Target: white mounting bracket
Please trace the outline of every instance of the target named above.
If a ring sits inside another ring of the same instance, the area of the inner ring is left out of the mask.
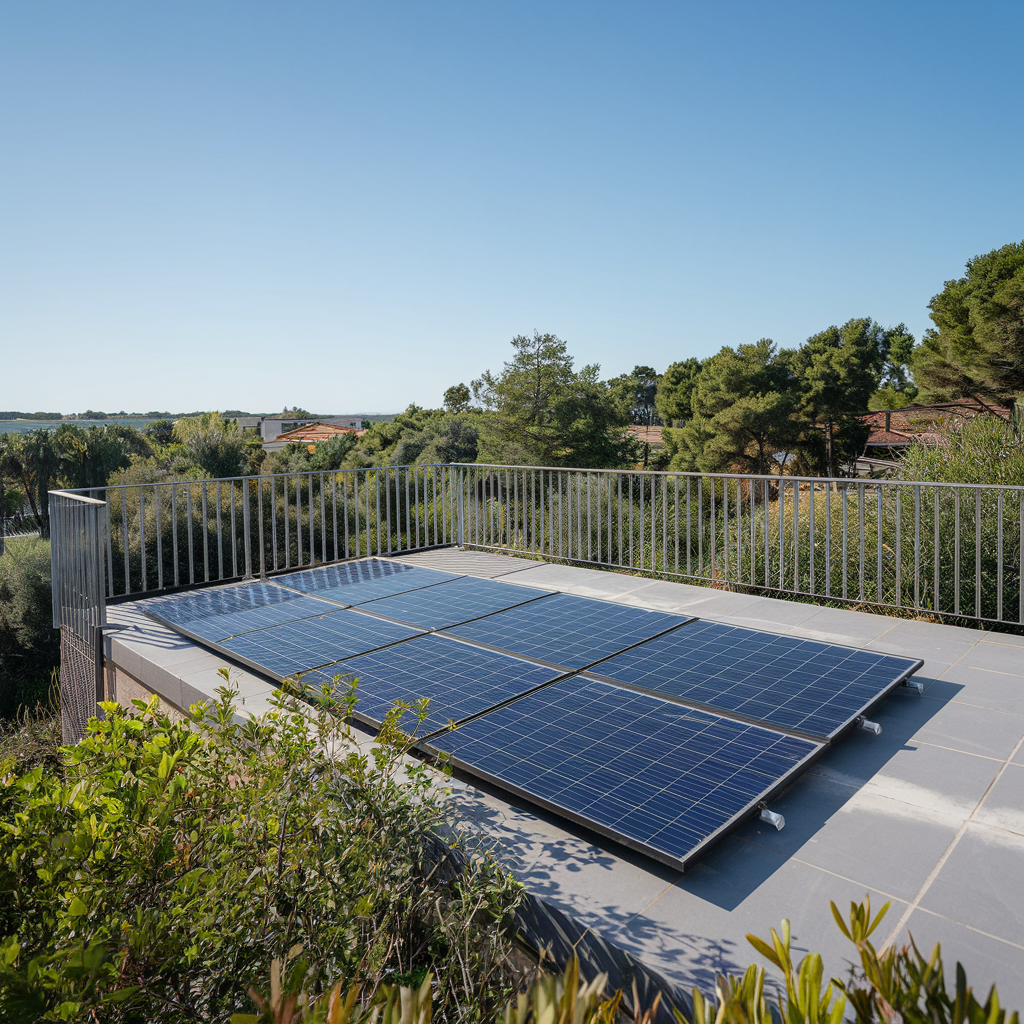
[[[785,819],[783,815],[779,813],[771,811],[766,804],[761,803],[760,820],[773,826],[780,831],[785,827]]]
[[[857,719],[858,727],[875,735],[880,735],[882,731],[882,727],[879,723],[871,721],[862,716]]]

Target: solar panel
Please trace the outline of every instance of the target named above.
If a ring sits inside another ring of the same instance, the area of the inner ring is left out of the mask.
[[[788,784],[825,748],[820,744],[748,723],[739,722],[599,681],[584,675],[557,682],[423,743],[424,749],[449,753],[453,765],[680,869]]]
[[[333,677],[341,670],[347,679],[358,678],[355,718],[377,727],[398,700],[411,704],[425,697],[430,700],[425,721],[417,725],[414,715],[407,715],[402,724],[411,732],[414,728],[422,737],[479,713],[554,680],[560,673],[556,670],[432,634],[419,637],[377,652],[353,658],[339,665],[304,675],[301,683],[310,690],[321,691],[324,685],[333,686]],[[347,688],[347,682],[342,680],[340,687]]]
[[[561,667],[580,669],[665,631],[690,621],[688,617],[656,612],[563,594],[556,594],[539,601],[445,630],[448,634],[470,640],[507,652]]]
[[[456,575],[436,570],[376,559],[369,559],[314,568],[274,577],[274,583],[346,605],[353,605],[455,579]]]
[[[417,630],[348,610],[337,610],[326,615],[242,634],[220,642],[219,648],[255,667],[281,679],[364,653],[419,635]]]
[[[149,599],[139,603],[146,614],[164,624],[188,633],[202,640],[217,641],[249,630],[258,629],[329,612],[336,608],[332,604],[309,596],[298,594],[265,582],[257,582],[209,590],[201,590],[173,596]]]
[[[777,726],[830,739],[877,703],[923,663],[884,654],[746,629],[701,620],[618,655],[601,664],[596,672],[600,677]]]
[[[548,599],[549,595],[534,589],[470,577],[460,577],[450,581],[422,589],[373,601],[362,606],[362,610],[422,628],[437,629],[454,625],[533,601]]]

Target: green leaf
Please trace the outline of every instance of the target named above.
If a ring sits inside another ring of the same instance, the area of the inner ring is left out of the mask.
[[[72,917],[85,916],[88,912],[88,908],[83,901],[76,896],[73,897],[68,909],[67,914]]]

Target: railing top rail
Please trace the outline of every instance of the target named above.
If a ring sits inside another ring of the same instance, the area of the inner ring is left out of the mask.
[[[618,469],[563,467],[470,463],[450,463],[451,467],[482,469],[609,474],[750,480],[762,480],[771,482],[832,483],[848,486],[854,485],[913,486],[974,489],[1024,491],[1024,485],[977,483],[955,483],[951,482],[847,477],[802,476],[775,474],[719,473],[710,472],[637,469]]]
[[[144,488],[221,483],[240,483],[244,481],[256,481],[311,476],[322,476],[332,474],[374,472],[388,470],[395,470],[443,468],[458,464],[401,464],[364,467],[349,467],[328,470],[310,469],[303,469],[271,474],[258,474],[216,478],[191,478],[162,480],[134,483],[118,483],[48,492],[74,496],[87,495],[100,491],[117,491]]]
[[[836,484],[844,487],[857,486],[903,487],[914,486],[951,489],[1004,491],[1024,493],[1024,485],[984,483],[970,483],[853,477],[836,477],[772,474],[726,473],[641,469],[620,469],[472,463],[431,463],[353,467],[331,470],[304,469],[279,473],[217,478],[163,480],[138,483],[121,483],[49,492],[70,497],[83,498],[100,491],[104,492],[175,486],[252,482],[300,477],[415,469],[420,470],[446,468],[493,470],[539,471],[561,473],[610,474],[628,476],[636,475],[753,481],[780,483]]]
[[[105,505],[104,501],[88,497],[83,491],[91,490],[95,491],[103,488],[90,488],[92,489],[70,490],[52,490],[48,491],[48,495],[79,501],[86,504],[101,505]]]

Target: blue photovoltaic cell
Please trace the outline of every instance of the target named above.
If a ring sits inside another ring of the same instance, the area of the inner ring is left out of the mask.
[[[438,629],[464,622],[536,600],[546,600],[546,595],[533,589],[471,577],[460,577],[438,585],[374,601],[363,606],[365,611],[381,615],[422,628]]]
[[[699,621],[605,661],[595,671],[602,677],[780,726],[829,738],[919,666],[920,662],[888,655],[703,621]]]
[[[366,560],[313,568],[275,577],[275,583],[346,605],[356,605],[380,598],[455,579],[456,575],[440,571],[375,559]]]
[[[541,601],[508,610],[446,630],[449,634],[485,644],[518,655],[569,668],[582,668],[664,631],[689,621],[688,617],[648,611],[564,594],[555,594]]]
[[[246,631],[272,626],[332,611],[335,606],[312,597],[294,593],[268,583],[257,582],[210,590],[199,590],[179,595],[145,600],[139,604],[146,613],[173,627],[179,627],[202,639],[216,642]]]
[[[426,719],[417,726],[414,713],[407,712],[403,722],[407,729],[425,735],[493,707],[557,678],[558,671],[432,634],[419,637],[380,651],[351,659],[338,666],[310,673],[302,677],[303,684],[319,692],[340,671],[348,678],[358,678],[356,713],[371,724],[378,725],[398,700],[409,704],[426,697],[430,700]]]
[[[818,743],[700,711],[581,675],[551,685],[429,741],[429,747],[452,754],[455,765],[541,802],[601,832],[680,867],[706,842],[738,819],[738,815],[765,799],[806,765],[807,759],[822,749]]]
[[[348,610],[339,610],[320,617],[302,620],[239,635],[218,643],[222,649],[246,660],[282,678],[290,676],[364,653],[418,635],[418,630]]]

